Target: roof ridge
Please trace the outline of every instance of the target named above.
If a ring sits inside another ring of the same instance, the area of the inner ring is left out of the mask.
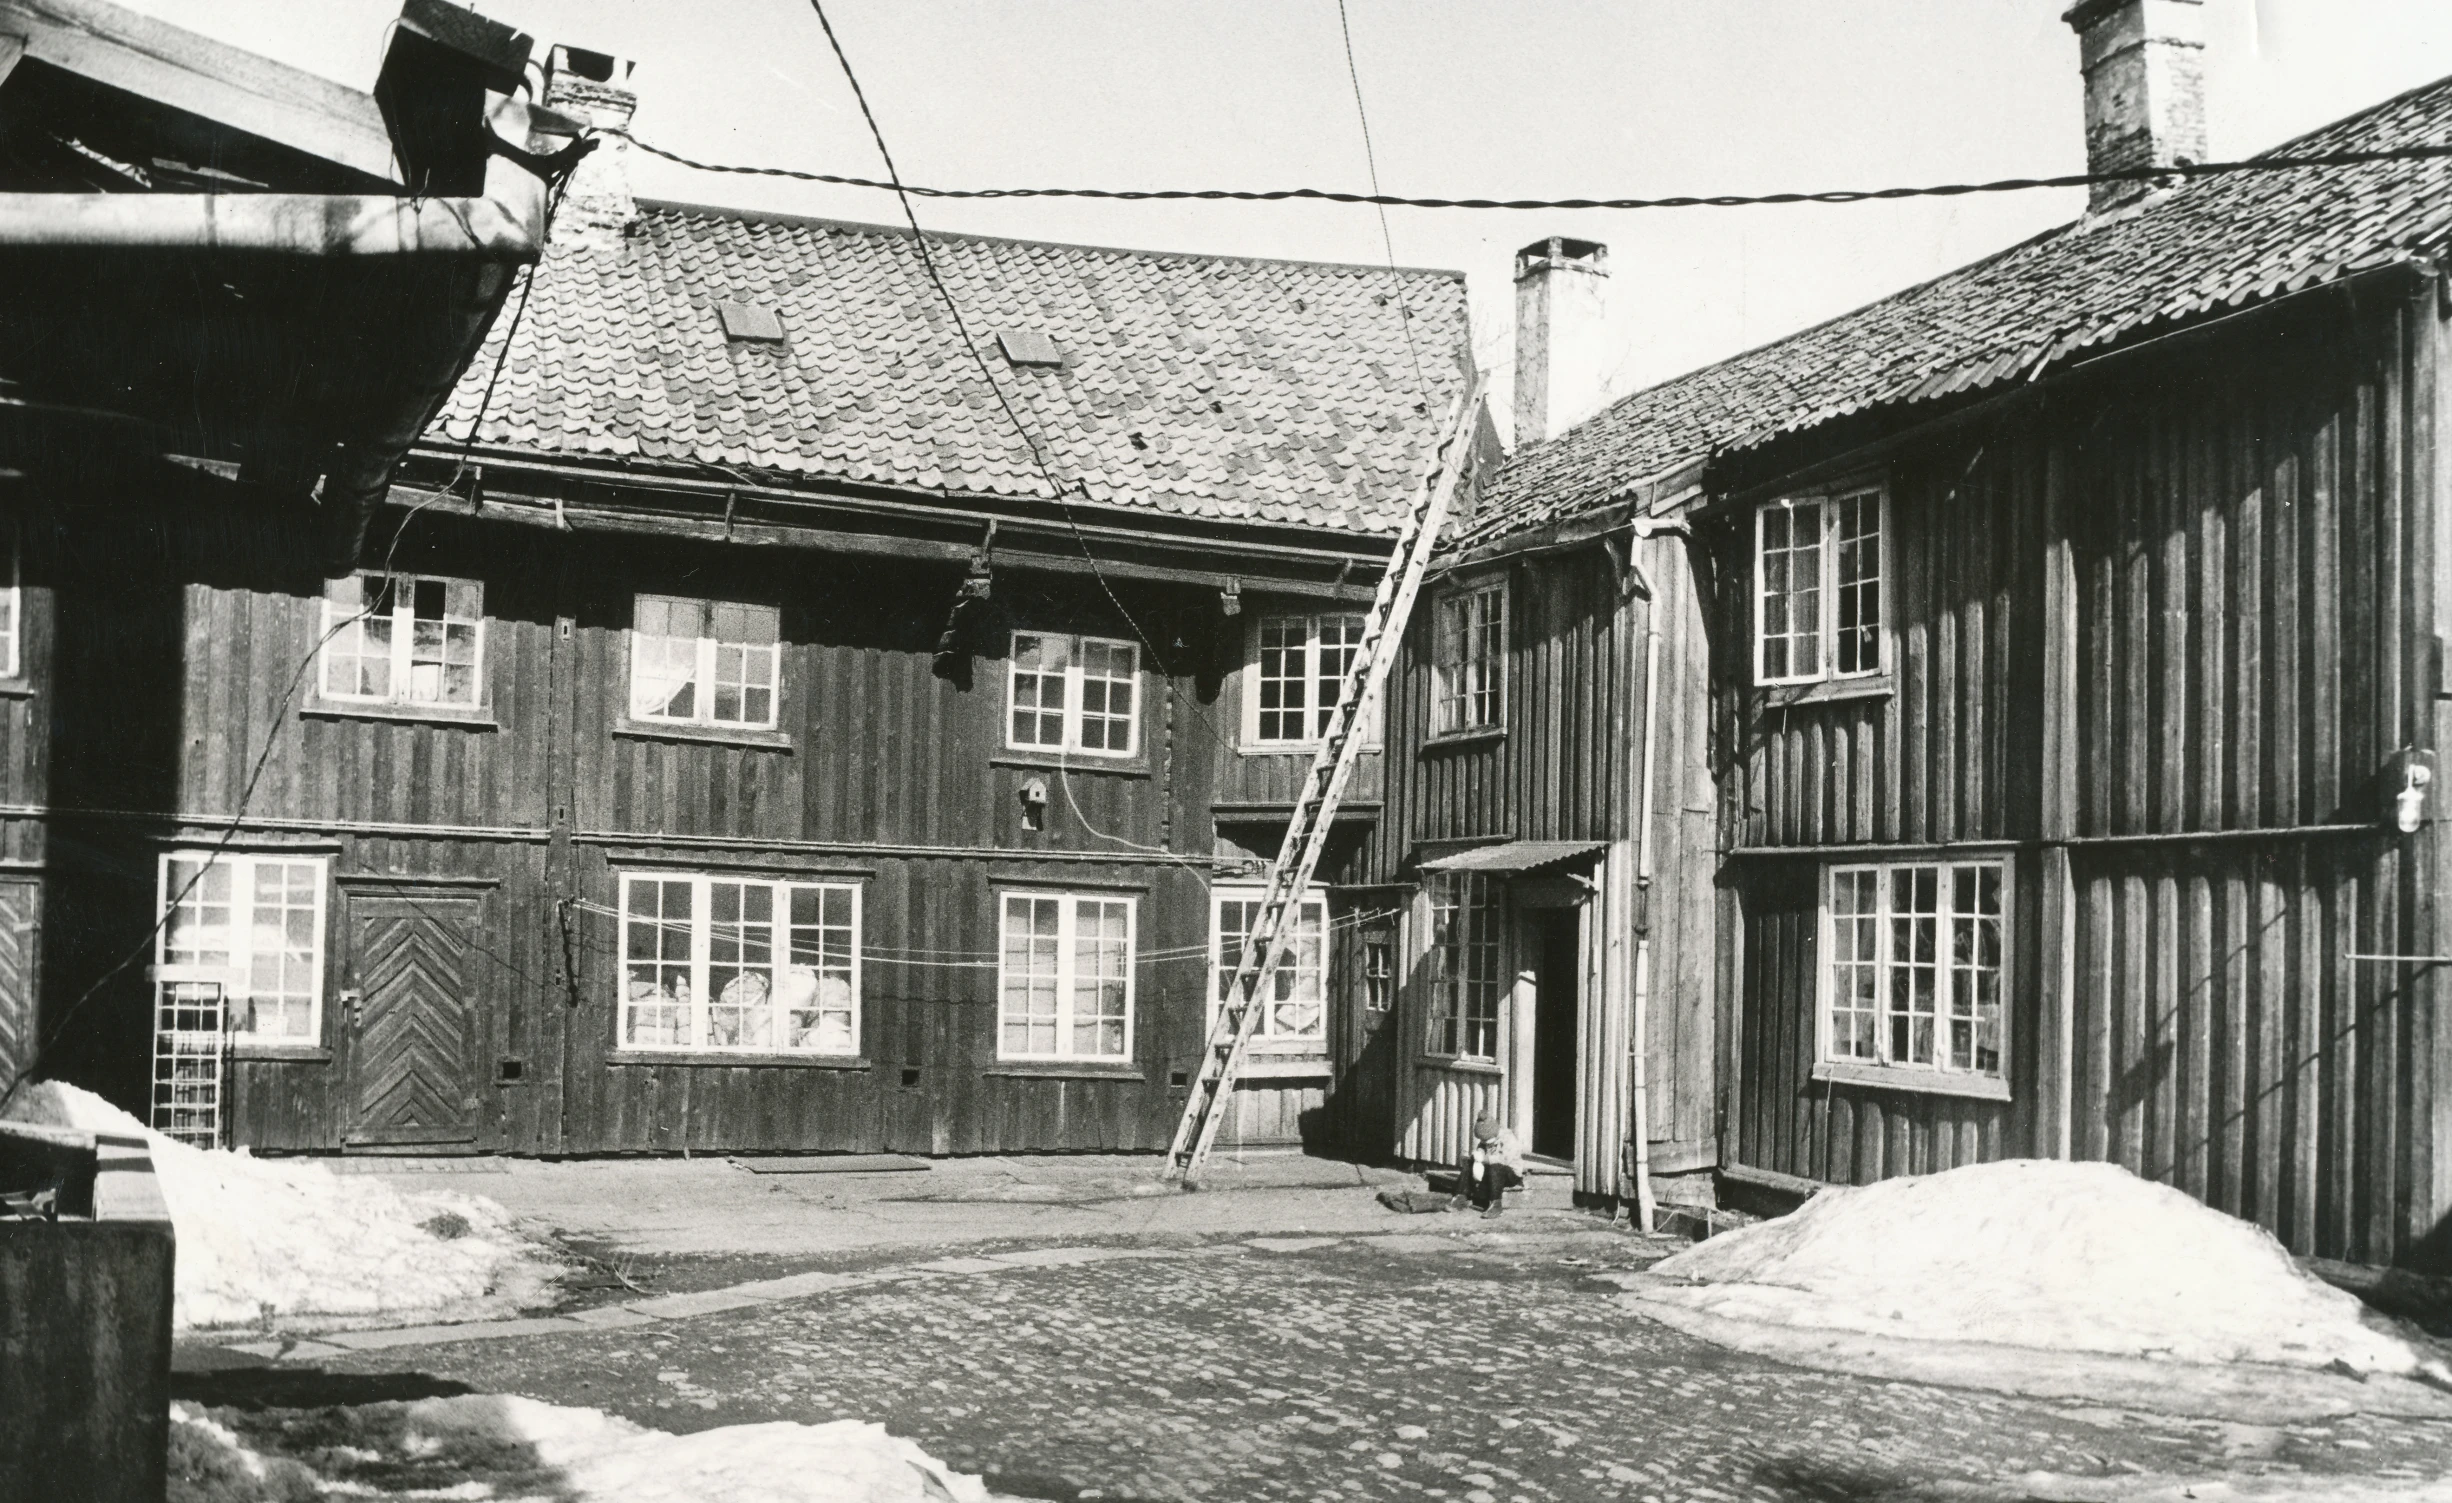
[[[2253,153],[2247,160],[2253,161],[2288,155],[2325,136],[2342,130],[2426,95],[2452,86],[2452,73],[2431,82],[2415,86],[2366,107],[2324,123],[2264,150]],[[2209,176],[2194,181],[2213,181]]]
[[[1246,264],[1465,281],[1466,273],[1457,269],[1342,262],[1124,247],[928,228],[924,233],[931,242],[956,241],[1207,264]],[[665,199],[641,198],[636,201],[641,210],[678,215],[913,238],[911,227]]]

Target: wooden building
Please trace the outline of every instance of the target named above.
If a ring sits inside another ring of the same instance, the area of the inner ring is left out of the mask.
[[[1259,854],[1270,855],[1396,529],[1467,374],[1461,277],[950,237],[632,200],[626,182],[627,65],[557,48],[546,103],[601,132],[561,207],[549,253],[408,464],[349,573],[326,578],[268,521],[166,505],[121,548],[44,560],[62,582],[28,612],[33,681],[65,687],[74,653],[81,686],[142,669],[145,701],[180,708],[109,759],[114,785],[74,796],[147,816],[76,826],[99,855],[79,976],[163,915],[154,966],[103,981],[74,1069],[124,1098],[141,1089],[149,990],[215,974],[241,999],[233,1138],[279,1151],[1003,1151],[1161,1148],[1173,1126]],[[1226,1144],[1335,1139],[1333,944],[1354,904],[1342,864],[1307,911]],[[109,575],[149,618],[100,636],[66,621]],[[1354,786],[1350,865],[1380,802],[1376,757]],[[64,805],[80,759],[54,756],[51,788],[9,796]]]
[[[2448,861],[2435,768],[2443,717],[2446,327],[2452,166],[2430,159],[2099,185],[2083,219],[1931,283],[1618,403],[1588,423],[1511,457],[1456,562],[1454,589],[1474,589],[1473,560],[1515,548],[1509,644],[1515,696],[1505,746],[1461,760],[1434,740],[1394,746],[1385,835],[1427,868],[1448,833],[1620,840],[1625,772],[1588,748],[1616,721],[1614,661],[1656,624],[1663,633],[1654,814],[1689,835],[1654,856],[1650,1017],[1651,1154],[1761,1184],[1860,1183],[2013,1155],[2111,1160],[2269,1228],[2295,1252],[2375,1262],[2442,1262],[2452,1191],[2452,1032],[2441,1023]],[[2080,5],[2096,171],[2203,160],[2201,113],[2187,6]],[[2280,155],[2375,151],[2445,139],[2452,83],[2421,89],[2276,150]],[[1621,1117],[1609,1027],[1585,1026],[1579,1153]],[[1549,964],[1520,921],[1499,975]],[[1606,879],[1582,900],[1584,945],[1618,888]],[[2177,63],[2130,89],[2119,75],[2155,48]],[[1709,905],[1709,921],[1659,908],[1663,888]]]
[[[223,820],[179,799],[181,768],[210,754],[215,788],[245,785],[277,685],[220,687],[209,702],[239,710],[227,724],[182,699],[186,672],[249,642],[188,611],[189,592],[253,568],[312,598],[327,566],[349,567],[395,470],[466,366],[545,234],[551,189],[584,150],[572,128],[518,99],[531,39],[436,0],[410,0],[387,36],[376,95],[340,87],[99,0],[0,0],[0,747],[0,1101],[38,1071],[108,1085],[132,1109],[148,1108],[152,1045],[149,931],[164,851],[218,843]]]

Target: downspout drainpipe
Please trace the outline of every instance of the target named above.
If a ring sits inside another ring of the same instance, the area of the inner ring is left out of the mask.
[[[1649,894],[1652,883],[1651,830],[1655,783],[1657,732],[1657,690],[1661,634],[1658,624],[1658,597],[1653,578],[1643,567],[1640,551],[1645,540],[1661,531],[1684,531],[1683,524],[1659,524],[1647,518],[1637,518],[1629,544],[1629,568],[1644,594],[1646,612],[1640,782],[1636,806],[1636,885],[1644,906],[1644,927],[1638,936],[1633,968],[1630,1031],[1630,1153],[1636,1196],[1637,1229],[1649,1234],[1657,1223],[1657,1206],[1649,1166],[1648,1040],[1651,955]]]

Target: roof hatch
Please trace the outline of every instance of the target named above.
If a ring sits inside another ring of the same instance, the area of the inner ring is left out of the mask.
[[[1062,368],[1065,363],[1064,351],[1051,336],[1037,330],[1010,330],[999,332],[996,337],[1002,352],[1010,363],[1016,366]]]
[[[785,339],[785,332],[777,310],[770,304],[722,300],[715,306],[727,340],[737,342],[780,343]]]

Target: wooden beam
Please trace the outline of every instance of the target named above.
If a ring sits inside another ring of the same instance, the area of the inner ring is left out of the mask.
[[[26,39],[21,35],[0,34],[0,84],[4,84],[26,52]]]

